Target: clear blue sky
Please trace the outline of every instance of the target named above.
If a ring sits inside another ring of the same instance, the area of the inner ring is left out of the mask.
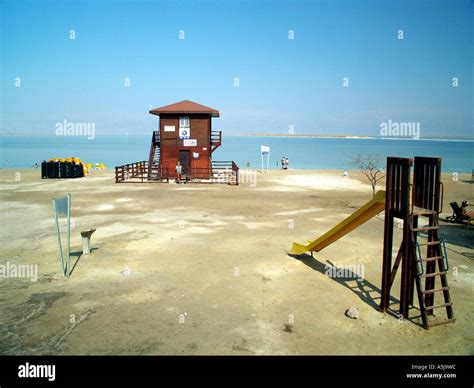
[[[1,132],[37,131],[54,133],[55,123],[65,120],[96,123],[96,134],[148,133],[157,126],[158,119],[148,114],[149,109],[185,99],[193,100],[220,110],[221,118],[214,121],[214,127],[230,132],[261,132],[286,133],[292,124],[296,133],[379,135],[381,121],[421,122],[422,136],[473,136],[473,2],[465,0],[433,1],[107,1],[0,1],[1,7]],[[452,77],[459,78],[459,88],[452,87]],[[404,40],[397,39],[397,30],[404,30]],[[124,87],[124,77],[130,77],[131,87]],[[349,77],[349,87],[342,87],[343,77]],[[69,30],[75,30],[76,40],[69,39]],[[185,40],[179,40],[179,30],[185,30]],[[15,87],[15,77],[21,77],[21,87]],[[234,87],[234,77],[240,77],[240,87]],[[294,30],[294,40],[288,39],[288,30]]]

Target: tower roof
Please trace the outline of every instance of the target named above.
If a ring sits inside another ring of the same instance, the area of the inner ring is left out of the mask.
[[[189,100],[184,100],[179,102],[150,110],[149,113],[155,115],[159,116],[162,114],[190,114],[194,113],[201,114],[209,114],[213,117],[219,117],[220,115],[218,110],[199,104]]]

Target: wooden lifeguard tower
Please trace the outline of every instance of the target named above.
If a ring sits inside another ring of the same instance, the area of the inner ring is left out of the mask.
[[[142,181],[168,181],[177,177],[176,166],[178,160],[183,168],[183,174],[186,180],[190,182],[238,184],[238,167],[234,161],[212,161],[212,154],[222,143],[222,131],[212,130],[212,118],[221,116],[218,110],[187,100],[180,102],[150,110],[149,113],[159,117],[159,123],[158,130],[153,132],[151,142],[148,160],[127,165],[116,167],[116,182],[137,178]]]

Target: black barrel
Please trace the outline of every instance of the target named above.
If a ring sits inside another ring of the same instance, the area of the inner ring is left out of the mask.
[[[54,177],[56,178],[60,178],[60,162],[54,162],[54,172],[55,176]]]
[[[60,176],[58,177],[62,178],[66,178],[68,177],[67,172],[67,163],[61,162],[60,165],[60,170],[59,168]]]
[[[55,178],[55,166],[54,162],[48,162],[47,165],[47,172],[48,178]]]
[[[72,164],[73,170],[73,172],[72,177],[74,178],[78,178],[79,176],[79,165],[78,165],[74,163]]]
[[[66,165],[66,169],[67,173],[66,172],[66,177],[69,178],[73,177],[73,164],[70,162],[66,162],[65,165]]]
[[[41,164],[41,173],[42,179],[47,179],[48,177],[47,169],[48,163],[45,161],[44,160]]]

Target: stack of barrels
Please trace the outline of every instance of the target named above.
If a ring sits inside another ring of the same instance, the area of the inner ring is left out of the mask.
[[[42,179],[69,178],[75,178],[84,177],[84,168],[82,164],[78,164],[73,162],[64,161],[42,161],[41,171]]]

